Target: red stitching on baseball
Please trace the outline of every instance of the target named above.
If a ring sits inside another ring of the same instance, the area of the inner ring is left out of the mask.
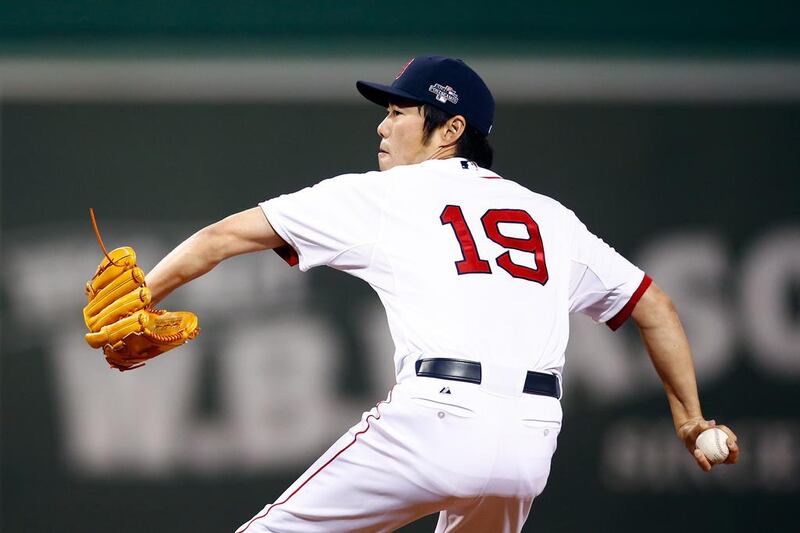
[[[366,428],[356,433],[350,443],[338,452],[322,466],[317,469],[314,473],[282,501],[273,504],[262,514],[251,519],[242,530],[237,530],[237,533],[245,533],[250,526],[256,521],[266,517],[270,510],[278,506],[286,503],[310,481],[325,468],[329,465],[345,451],[355,444],[359,436],[367,432],[371,428],[370,419],[378,420],[382,417],[379,408],[383,404],[390,404],[394,387],[389,393],[387,400],[379,402],[376,406],[377,416],[370,414],[365,419],[367,425]]]

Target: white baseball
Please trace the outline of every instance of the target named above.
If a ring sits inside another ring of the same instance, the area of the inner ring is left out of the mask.
[[[712,463],[719,463],[725,461],[729,454],[729,450],[726,442],[728,437],[725,432],[718,428],[711,428],[702,432],[698,437],[696,441],[697,448],[701,450],[708,460]]]

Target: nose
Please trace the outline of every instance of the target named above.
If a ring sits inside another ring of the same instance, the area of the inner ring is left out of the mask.
[[[389,132],[388,116],[382,120],[379,124],[377,128],[377,133],[380,137],[384,139],[388,136]]]

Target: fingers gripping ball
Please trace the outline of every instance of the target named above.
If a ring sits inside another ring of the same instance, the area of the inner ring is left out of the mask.
[[[726,460],[729,454],[727,443],[728,436],[725,432],[718,428],[709,428],[704,431],[697,437],[696,444],[697,448],[702,452],[711,463],[720,463]]]

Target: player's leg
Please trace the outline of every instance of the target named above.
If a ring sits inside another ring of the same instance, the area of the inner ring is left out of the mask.
[[[498,441],[498,451],[491,469],[490,479],[478,498],[461,500],[450,505],[440,513],[436,533],[471,533],[476,532],[519,533],[528,517],[533,500],[543,491],[548,479],[553,455],[556,448],[557,436],[560,430],[560,409],[555,410],[555,414],[547,414],[547,399],[524,397],[517,404],[505,410],[496,410],[503,422],[496,429],[501,432]]]
[[[401,400],[389,398],[363,416],[362,421],[345,434],[291,486],[275,501],[238,529],[238,533],[270,532],[275,533],[324,533],[363,531],[392,531],[407,523],[440,509],[442,504],[414,478],[414,452],[396,438],[408,432],[406,415]]]
[[[435,533],[476,533],[480,532],[507,533],[519,533],[527,519],[533,501],[543,490],[548,478],[553,449],[544,437],[539,443],[531,442],[529,461],[520,461],[516,464],[517,472],[511,472],[514,464],[507,464],[503,467],[504,458],[513,457],[512,453],[506,456],[501,450],[496,464],[504,472],[490,480],[486,487],[486,492],[476,498],[466,499],[452,503],[440,513]]]
[[[475,533],[482,532],[505,533],[516,533],[520,532],[528,516],[533,498],[521,499],[489,496],[465,502],[461,505],[452,507],[440,513],[435,533]]]

